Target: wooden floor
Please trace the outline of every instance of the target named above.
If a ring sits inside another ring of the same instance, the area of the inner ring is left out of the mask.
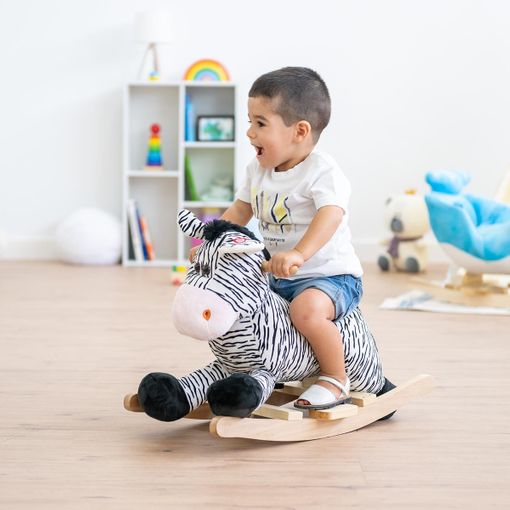
[[[392,419],[340,437],[317,441],[285,444],[216,439],[209,435],[206,422],[187,420],[168,424],[122,410],[122,395],[136,390],[140,377],[151,371],[164,371],[180,376],[212,359],[207,344],[179,336],[171,323],[169,311],[175,288],[169,285],[168,270],[156,269],[69,267],[55,263],[0,263],[0,505],[1,509],[182,508],[275,508],[477,509],[510,508],[510,317],[463,316],[378,310],[381,300],[406,288],[406,275],[380,275],[374,267],[367,270],[362,308],[376,337],[387,377],[397,384],[419,373],[431,373],[437,379],[437,390],[400,410]]]

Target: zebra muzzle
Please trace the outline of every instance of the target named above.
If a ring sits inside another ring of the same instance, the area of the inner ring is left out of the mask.
[[[221,336],[227,332],[238,318],[238,315],[228,303],[212,291],[192,286],[188,284],[182,284],[177,291],[172,307],[172,319],[177,329],[180,333],[197,339],[206,341],[215,339]]]

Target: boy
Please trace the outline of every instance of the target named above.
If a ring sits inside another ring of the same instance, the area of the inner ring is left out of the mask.
[[[256,152],[256,158],[248,165],[246,183],[237,193],[235,202],[223,214],[222,219],[245,226],[254,214],[258,218],[265,245],[272,257],[268,264],[271,288],[290,302],[290,317],[295,327],[307,338],[319,362],[321,374],[317,382],[304,392],[294,405],[303,409],[326,409],[349,401],[349,380],[345,371],[343,344],[340,332],[332,321],[347,314],[358,305],[362,292],[361,278],[362,268],[350,242],[350,233],[347,223],[347,206],[350,193],[350,184],[332,158],[314,150],[320,135],[329,122],[331,105],[328,89],[319,75],[310,69],[298,67],[287,67],[263,75],[254,82],[249,93],[248,108],[250,125],[247,135]],[[294,277],[294,265],[300,270]]]

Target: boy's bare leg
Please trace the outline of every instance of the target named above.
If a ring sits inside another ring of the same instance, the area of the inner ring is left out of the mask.
[[[290,304],[290,316],[295,327],[304,335],[314,351],[320,366],[321,375],[325,375],[335,378],[343,384],[347,378],[345,370],[343,343],[341,335],[333,321],[336,313],[334,305],[330,297],[319,289],[309,288],[298,295]],[[315,383],[323,386],[334,393],[338,399],[341,395],[341,390],[335,386],[325,381],[319,381]],[[298,400],[299,404],[308,405],[308,402]]]

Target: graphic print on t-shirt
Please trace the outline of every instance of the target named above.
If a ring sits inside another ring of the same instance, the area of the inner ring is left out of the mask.
[[[255,217],[259,218],[259,227],[264,238],[265,243],[276,247],[280,243],[285,242],[285,237],[281,235],[295,230],[292,220],[291,212],[288,206],[289,197],[278,193],[274,194],[268,194],[262,190],[258,193],[252,189],[252,206]]]

